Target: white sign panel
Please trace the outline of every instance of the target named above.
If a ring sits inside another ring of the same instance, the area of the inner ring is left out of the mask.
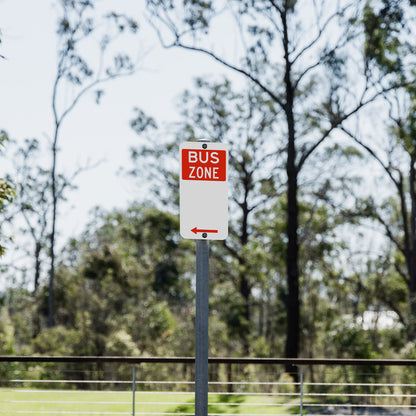
[[[224,240],[228,234],[228,154],[227,145],[222,143],[200,142],[183,142],[180,147],[180,233],[183,238],[190,239]]]

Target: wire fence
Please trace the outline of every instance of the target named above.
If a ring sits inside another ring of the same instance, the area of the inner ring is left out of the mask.
[[[310,415],[416,415],[416,360],[342,360],[227,358],[209,358],[209,377],[208,414],[212,416],[256,416],[305,414]],[[0,416],[25,415],[194,415],[194,359],[190,357],[181,358],[163,357],[4,357],[0,358]],[[288,374],[284,369],[290,364],[296,373]]]

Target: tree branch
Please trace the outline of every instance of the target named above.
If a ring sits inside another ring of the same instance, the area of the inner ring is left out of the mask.
[[[335,118],[331,121],[331,126],[325,131],[320,139],[311,146],[308,150],[304,152],[301,158],[298,163],[297,168],[299,172],[306,161],[311,155],[320,145],[333,131],[341,126],[343,122],[344,122],[364,107],[373,102],[381,95],[394,89],[398,88],[398,85],[393,85],[383,89],[374,93],[371,97],[364,101],[361,99],[357,106],[347,113],[342,115],[340,114]],[[362,95],[365,96],[365,90]]]
[[[399,185],[398,181],[395,179],[391,171],[391,167],[390,166],[386,166],[380,158],[374,151],[373,149],[372,149],[361,141],[352,133],[346,128],[343,126],[341,126],[341,130],[346,134],[356,143],[361,147],[367,151],[378,163],[388,175],[396,187],[400,186]]]
[[[334,19],[342,13],[346,11],[350,6],[351,8],[351,4],[346,6],[340,12],[336,12],[329,16],[328,18],[319,29],[318,33],[314,39],[313,39],[298,52],[294,58],[293,57],[292,63],[295,63],[301,56],[315,45],[321,39],[324,32],[333,19]]]
[[[170,49],[176,47],[187,50],[200,53],[204,55],[208,56],[225,67],[243,75],[249,79],[259,87],[263,91],[267,94],[283,109],[285,108],[284,102],[273,92],[263,84],[260,80],[244,69],[230,63],[213,52],[204,48],[183,44],[180,39],[183,34],[179,34],[174,28],[170,28],[175,37],[175,41],[169,44],[165,42],[160,32],[155,25],[151,23],[155,29],[161,44],[165,49]]]
[[[341,127],[342,132],[343,131],[358,144],[363,148],[374,158],[387,174],[393,183],[399,195],[401,209],[401,213],[403,224],[403,230],[405,235],[404,240],[404,251],[403,253],[407,259],[406,253],[408,253],[410,245],[409,234],[408,216],[407,209],[402,173],[397,169],[399,176],[399,181],[394,177],[392,171],[395,170],[391,165],[385,165],[376,153],[368,146],[361,141],[354,135],[348,130],[344,127]]]

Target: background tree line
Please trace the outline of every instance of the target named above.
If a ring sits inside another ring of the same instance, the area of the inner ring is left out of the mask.
[[[211,245],[210,308],[210,355],[250,356],[413,357],[416,311],[416,195],[414,28],[414,1],[228,1],[226,9],[221,1],[147,1],[147,9],[164,46],[207,55],[228,69],[229,76],[196,79],[193,90],[185,91],[178,101],[180,114],[175,125],[161,125],[137,107],[130,123],[141,143],[131,150],[131,163],[123,172],[135,181],[143,197],[123,210],[106,212],[97,207],[84,233],[69,240],[62,252],[56,253],[56,235],[60,221],[59,210],[77,175],[91,166],[82,167],[69,177],[59,173],[59,140],[63,122],[86,94],[93,93],[98,104],[103,93],[101,85],[137,70],[131,58],[108,47],[114,39],[139,30],[134,18],[112,12],[106,16],[115,31],[100,35],[98,66],[82,55],[81,42],[96,33],[93,1],[63,1],[58,26],[58,63],[51,103],[54,120],[50,142],[51,164],[41,165],[38,157],[45,147],[39,139],[28,139],[22,144],[9,144],[3,157],[13,158],[14,170],[0,184],[0,198],[10,203],[0,206],[3,226],[19,235],[14,249],[28,257],[20,272],[12,264],[4,265],[2,273],[10,283],[19,273],[23,278],[1,290],[0,353],[28,353],[94,355],[194,355],[194,250],[192,242],[181,240],[178,231],[178,148],[181,141],[207,139],[230,144],[230,235],[226,241]],[[213,41],[224,14],[229,12],[239,44],[235,54]],[[60,84],[65,82],[74,90],[74,100],[62,108]],[[383,325],[387,310],[393,318],[393,325]],[[17,198],[13,201],[9,183],[14,183]],[[238,88],[231,77],[239,75]],[[112,59],[104,64],[108,50]]]

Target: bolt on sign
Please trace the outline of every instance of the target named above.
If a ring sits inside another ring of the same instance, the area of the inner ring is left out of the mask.
[[[227,145],[222,143],[200,142],[183,142],[180,147],[180,164],[181,168],[180,179],[180,233],[183,238],[191,239],[224,240],[228,234],[228,154]]]

